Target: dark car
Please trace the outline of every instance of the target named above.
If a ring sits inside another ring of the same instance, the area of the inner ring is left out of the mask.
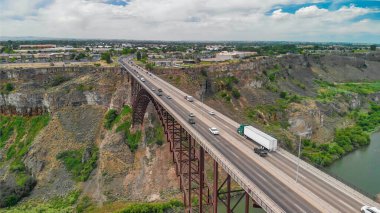
[[[266,148],[262,147],[258,148],[254,148],[254,152],[262,157],[264,157],[268,155],[268,150]]]
[[[189,117],[188,119],[188,123],[193,124],[195,124],[195,121],[193,117]]]

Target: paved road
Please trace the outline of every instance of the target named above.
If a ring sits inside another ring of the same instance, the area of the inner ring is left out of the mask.
[[[190,112],[194,113],[196,118],[196,124],[192,127],[194,131],[208,140],[208,145],[214,148],[219,152],[236,168],[244,175],[254,182],[258,188],[274,201],[284,212],[360,212],[360,209],[363,205],[380,206],[371,200],[322,172],[301,161],[298,183],[295,182],[295,178],[297,163],[297,158],[283,150],[270,153],[268,157],[264,158],[260,157],[253,152],[253,149],[256,145],[252,142],[245,139],[236,133],[236,129],[239,124],[198,101],[189,102],[184,99],[185,93],[156,76],[147,74],[147,71],[135,65],[131,66],[125,58],[122,64],[136,77],[137,73],[147,80],[140,83],[147,86],[149,88],[162,89],[164,93],[162,97],[156,96],[154,92],[150,91],[153,96],[162,101],[181,117],[186,120]],[[212,135],[207,128],[216,127],[220,130],[220,135],[216,136]],[[216,115],[212,116],[207,113],[211,110],[215,111]],[[170,95],[173,99],[168,99],[166,95]]]

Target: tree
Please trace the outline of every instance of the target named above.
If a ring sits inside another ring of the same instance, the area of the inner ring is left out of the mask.
[[[370,48],[371,51],[376,51],[376,45],[371,45]]]
[[[124,55],[132,54],[135,53],[135,49],[129,48],[123,48],[122,53]]]
[[[138,61],[139,59],[139,62],[142,58],[141,52],[139,52],[141,51],[137,52],[136,57]]]
[[[108,64],[112,63],[111,56],[112,55],[108,52],[104,52],[106,53],[102,53],[101,56],[101,60],[105,60]]]
[[[147,63],[145,66],[146,69],[149,70],[153,70],[153,69],[155,65],[154,63]]]

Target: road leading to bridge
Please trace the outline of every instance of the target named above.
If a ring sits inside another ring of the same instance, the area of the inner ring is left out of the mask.
[[[262,158],[254,153],[253,149],[256,145],[252,142],[235,133],[239,124],[197,100],[193,102],[189,102],[184,99],[185,93],[156,76],[139,67],[131,62],[129,58],[125,58],[120,61],[125,69],[141,84],[146,86],[153,98],[159,99],[180,117],[175,119],[182,119],[186,121],[189,113],[194,113],[196,120],[196,124],[192,126],[192,130],[207,140],[209,146],[216,150],[242,174],[255,184],[258,188],[285,212],[360,212],[360,208],[364,205],[376,206],[380,208],[379,204],[352,189],[328,175],[320,171],[303,161],[300,164],[300,170],[298,182],[295,182],[295,178],[297,163],[297,158],[284,150],[270,153],[268,157]],[[220,130],[220,135],[216,136],[212,135],[207,128],[216,127]],[[158,96],[151,90],[153,87],[156,91],[160,87],[163,91],[163,96]],[[213,116],[208,114],[209,111],[213,111],[217,114]],[[145,78],[145,83],[136,77],[138,76]],[[171,96],[172,100],[166,97]]]

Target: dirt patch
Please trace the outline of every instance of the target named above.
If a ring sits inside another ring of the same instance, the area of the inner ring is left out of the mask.
[[[179,187],[176,174],[173,166],[171,154],[169,150],[169,144],[166,143],[154,150],[152,150],[148,147],[138,150],[135,156],[135,162],[132,171],[125,176],[124,183],[124,187],[128,195],[128,199],[135,200],[144,200],[149,199],[153,201],[161,200],[165,197],[167,199],[179,192]]]

